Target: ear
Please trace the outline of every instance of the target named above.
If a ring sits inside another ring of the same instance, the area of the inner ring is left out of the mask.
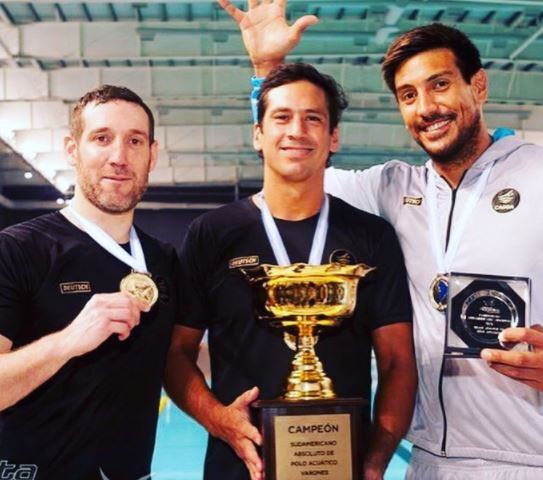
[[[64,138],[64,150],[68,160],[69,165],[73,167],[77,164],[77,142],[70,134]]]
[[[331,138],[330,151],[334,153],[338,151],[340,148],[340,136],[339,127],[335,127],[333,131],[332,130]]]
[[[258,151],[262,150],[261,140],[262,132],[261,128],[259,124],[254,124],[253,127],[253,146],[256,151]]]
[[[488,95],[488,78],[485,70],[480,68],[473,76],[471,80],[471,85],[475,96],[481,104],[486,102]]]
[[[157,141],[153,141],[153,142],[150,147],[150,158],[149,171],[153,171],[156,166],[158,159],[159,145]]]

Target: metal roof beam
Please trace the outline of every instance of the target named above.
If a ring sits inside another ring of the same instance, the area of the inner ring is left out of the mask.
[[[83,10],[85,16],[88,22],[93,22],[93,19],[87,4],[86,3],[82,3],[81,6]]]
[[[16,25],[15,19],[3,1],[1,4],[0,2],[0,16],[3,21],[12,25]]]
[[[55,3],[54,6],[56,13],[61,22],[66,22],[67,20],[66,16],[60,4],[59,3]]]
[[[514,60],[519,55],[528,47],[540,37],[543,33],[543,25],[535,32],[516,49],[509,55],[509,59]]]
[[[118,20],[118,16],[117,14],[114,6],[113,3],[108,3],[108,7],[110,12],[110,14],[114,22],[117,22]]]
[[[27,5],[33,17],[35,23],[36,22],[41,22],[41,18],[32,2],[29,2]]]

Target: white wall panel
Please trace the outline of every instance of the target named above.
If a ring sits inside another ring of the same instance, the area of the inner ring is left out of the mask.
[[[32,124],[33,128],[58,128],[67,127],[69,120],[69,108],[67,104],[57,101],[37,101],[32,103]]]
[[[25,68],[18,69],[10,68],[5,68],[6,95],[6,99],[16,100],[23,99],[32,100],[48,98],[48,74],[37,69]]]
[[[31,118],[31,102],[12,102],[6,101],[4,102],[0,102],[0,128],[13,130],[28,129],[32,127]]]
[[[107,84],[127,87],[142,97],[150,97],[151,93],[151,79],[150,70],[144,67],[142,68],[110,68],[102,70],[102,77],[101,81],[103,84]]]
[[[100,78],[100,69],[94,68],[65,68],[50,72],[50,93],[52,98],[75,100],[79,99],[86,92],[96,87],[101,83]]]
[[[21,26],[21,55],[50,58],[80,58],[80,23],[34,23],[27,25]]]
[[[84,24],[82,32],[83,47],[83,56],[89,58],[119,58],[135,57],[140,55],[140,40],[139,36],[136,32],[136,23],[127,23],[120,23]]]
[[[177,127],[166,127],[166,149],[188,152],[198,152],[204,150],[204,127],[200,126],[181,126]]]
[[[46,153],[52,150],[52,129],[33,129],[31,130],[20,130],[15,133],[15,143],[17,147],[17,150],[26,154]]]

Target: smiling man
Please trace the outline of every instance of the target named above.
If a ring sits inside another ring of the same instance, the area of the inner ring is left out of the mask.
[[[176,253],[133,226],[134,209],[146,188],[149,172],[155,166],[158,147],[153,135],[154,125],[151,111],[136,94],[122,87],[103,86],[84,95],[74,109],[70,134],[65,141],[66,152],[77,174],[74,198],[68,208],[10,227],[0,233],[0,475],[20,475],[12,478],[96,480],[105,478],[133,480],[148,476],[154,443],[159,400],[166,355],[175,316],[177,272]]]
[[[279,333],[273,332],[255,319],[250,287],[239,271],[240,267],[280,263],[281,250],[285,249],[286,263],[327,263],[341,260],[347,263],[363,263],[376,267],[376,273],[360,283],[356,310],[353,317],[345,320],[337,330],[320,338],[316,350],[340,397],[371,397],[370,353],[373,346],[377,358],[379,377],[371,439],[365,439],[364,478],[380,480],[391,456],[410,421],[416,383],[410,317],[410,304],[401,252],[391,227],[384,220],[357,210],[338,199],[324,195],[324,172],[329,156],[339,148],[338,122],[346,103],[342,90],[330,77],[321,74],[309,65],[291,64],[274,70],[263,85],[258,122],[254,130],[254,146],[264,160],[264,185],[261,193],[204,215],[191,225],[182,250],[183,286],[183,325],[175,328],[167,369],[167,387],[171,397],[210,432],[204,475],[205,480],[262,479],[262,463],[254,446],[261,444],[261,436],[249,420],[248,406],[260,395],[267,400],[282,395],[293,354]],[[209,333],[212,379],[210,390],[196,364],[198,348],[206,329]],[[317,235],[318,226],[327,222],[328,228],[323,235]],[[369,406],[360,413],[363,418],[369,418]],[[266,232],[275,227],[278,233],[269,237]]]
[[[543,402],[543,329],[538,325],[531,328],[508,328],[501,333],[502,342],[524,342],[532,346],[531,351],[482,350],[482,359],[444,358],[446,297],[441,278],[451,271],[487,275],[531,278],[533,293],[531,306],[532,324],[543,322],[543,301],[539,293],[543,283],[543,265],[540,246],[543,235],[543,223],[535,213],[542,203],[543,149],[513,136],[489,135],[484,121],[483,107],[488,95],[488,82],[477,48],[460,30],[440,24],[431,24],[401,34],[388,49],[382,67],[385,80],[395,97],[406,128],[430,157],[424,166],[413,166],[396,160],[358,172],[329,169],[326,175],[326,189],[355,206],[382,216],[396,229],[405,257],[414,312],[414,329],[419,385],[414,417],[408,437],[415,445],[407,478],[417,480],[534,480],[543,478]],[[250,1],[245,13],[226,0],[218,0],[240,26],[245,45],[259,77],[266,76],[299,42],[304,30],[319,21],[315,16],[304,16],[288,26],[285,15],[286,0]]]

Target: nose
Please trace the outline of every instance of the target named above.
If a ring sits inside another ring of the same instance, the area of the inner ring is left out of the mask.
[[[288,135],[292,138],[298,138],[302,137],[305,133],[306,128],[305,127],[304,119],[300,116],[294,116],[291,120],[289,124]]]
[[[125,141],[121,139],[117,139],[116,141],[111,144],[111,148],[109,156],[109,162],[114,165],[118,165],[125,166],[128,162],[128,146]]]
[[[431,94],[423,91],[417,95],[417,112],[422,118],[431,117],[438,111],[438,105],[437,103]]]

